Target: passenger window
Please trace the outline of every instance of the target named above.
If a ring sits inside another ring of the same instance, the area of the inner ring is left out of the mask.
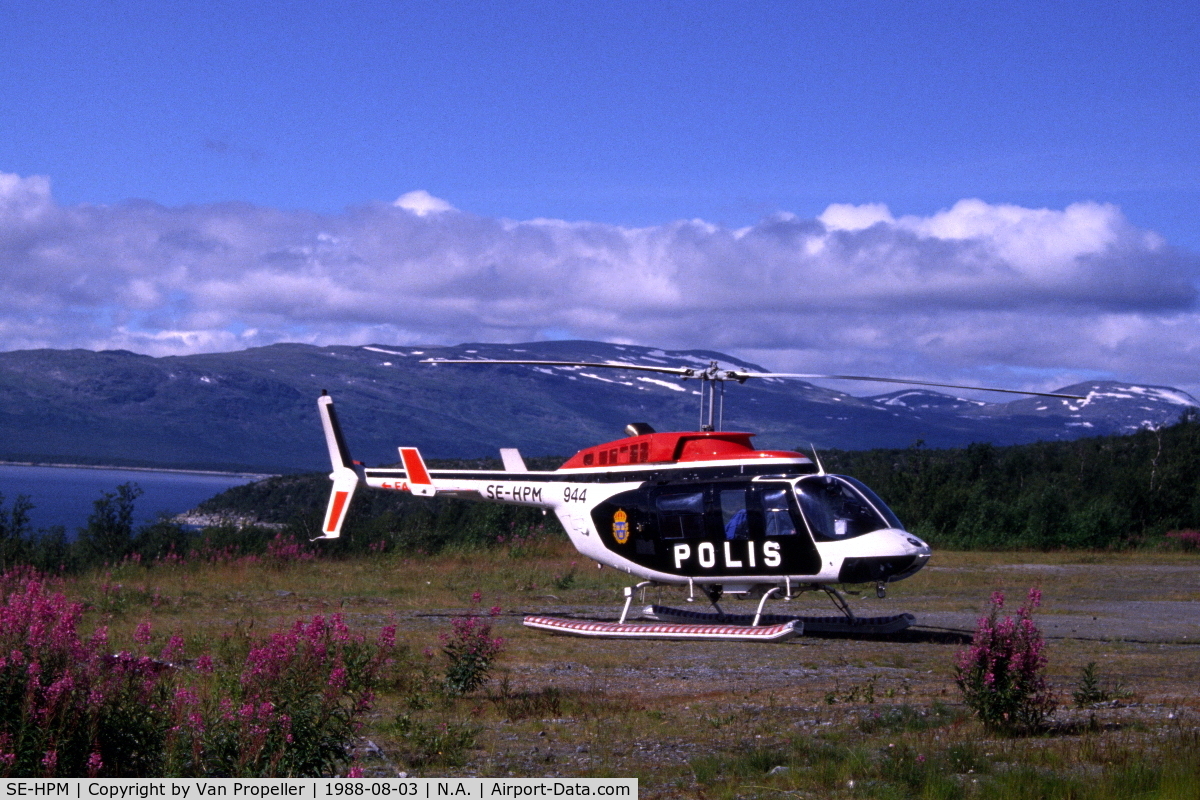
[[[726,540],[745,539],[750,537],[749,522],[746,504],[746,488],[720,490],[719,496],[724,534]]]
[[[704,513],[705,509],[703,492],[696,492],[664,494],[657,497],[655,503],[659,514],[660,528],[664,538],[699,538],[705,535]]]
[[[769,537],[792,535],[796,534],[796,527],[790,511],[788,500],[788,486],[777,488],[764,488],[761,492],[761,501],[764,519],[765,535]]]

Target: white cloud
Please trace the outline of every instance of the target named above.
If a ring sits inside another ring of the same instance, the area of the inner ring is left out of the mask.
[[[998,369],[1029,383],[1109,373],[1196,390],[1192,366],[1200,349],[1200,319],[1194,306],[1200,259],[1129,223],[1115,206],[1083,202],[1056,211],[965,200],[928,217],[894,216],[885,205],[830,205],[817,220],[780,213],[737,231],[694,219],[637,229],[585,222],[496,220],[467,214],[422,191],[334,215],[283,211],[237,203],[169,208],[139,201],[109,206],[58,206],[45,178],[0,175],[0,347],[121,347],[155,355],[229,349],[281,341],[391,345],[534,340],[544,333],[682,348],[716,348],[754,357],[777,369],[877,372],[947,380],[984,380]]]
[[[823,223],[827,229],[854,231],[865,229],[881,222],[892,223],[894,220],[888,207],[883,204],[865,204],[861,205],[843,204],[830,204],[817,219]]]
[[[430,194],[424,190],[414,190],[403,195],[393,202],[393,206],[405,209],[423,217],[429,214],[456,210],[447,202]]]

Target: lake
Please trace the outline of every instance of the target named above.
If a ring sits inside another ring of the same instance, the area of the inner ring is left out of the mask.
[[[153,521],[163,512],[173,515],[189,510],[201,502],[231,487],[252,482],[264,476],[210,473],[196,473],[125,469],[12,465],[0,464],[0,492],[7,512],[18,495],[27,495],[35,506],[30,513],[32,529],[36,530],[61,525],[72,539],[77,528],[85,526],[95,501],[105,492],[115,493],[118,485],[135,482],[144,492],[135,503],[136,525]]]

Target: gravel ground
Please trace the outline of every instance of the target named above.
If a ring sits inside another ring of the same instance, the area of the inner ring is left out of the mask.
[[[583,774],[642,777],[646,796],[692,796],[689,788],[670,789],[699,757],[755,747],[785,747],[790,738],[823,730],[856,731],[859,721],[892,703],[928,709],[935,703],[958,704],[952,669],[955,655],[969,639],[992,591],[1004,591],[1013,610],[1030,586],[1040,586],[1044,602],[1035,617],[1049,643],[1050,677],[1061,703],[1051,722],[1069,737],[1084,726],[1124,737],[1137,730],[1151,742],[1161,731],[1200,727],[1195,687],[1200,683],[1200,561],[1162,564],[1132,563],[1060,564],[1005,562],[1001,553],[979,558],[959,553],[958,562],[934,567],[890,588],[887,600],[877,600],[871,587],[850,601],[860,617],[913,612],[917,624],[902,636],[828,639],[806,635],[781,644],[596,640],[549,635],[523,628],[519,620],[525,613],[615,619],[621,604],[572,603],[571,593],[525,596],[497,620],[496,631],[507,639],[505,656],[490,692],[495,695],[501,682],[512,695],[561,692],[562,707],[515,719],[494,719],[488,710],[477,749],[462,767],[434,767],[427,774],[578,776]],[[1119,689],[1118,701],[1080,710],[1069,702],[1083,664],[1097,661],[1105,687]],[[790,603],[769,603],[768,612],[824,616],[835,612],[823,595],[813,593]],[[448,609],[409,615],[403,628],[437,631],[462,610]],[[679,593],[666,590],[635,599],[634,611],[652,602],[707,611],[702,603],[686,604]],[[727,603],[727,612],[753,613],[752,603]]]

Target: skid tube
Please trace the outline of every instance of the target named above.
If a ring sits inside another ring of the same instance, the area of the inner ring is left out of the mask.
[[[844,616],[799,616],[763,614],[758,619],[760,626],[775,625],[792,620],[802,625],[802,631],[809,634],[854,634],[883,635],[899,632],[913,625],[917,619],[910,612],[895,615],[878,617],[857,617],[850,619]],[[655,605],[644,607],[642,615],[645,619],[683,624],[708,624],[719,620],[728,625],[740,625],[750,628],[755,618],[750,615],[720,615]]]
[[[683,624],[673,622],[639,623],[615,622],[556,618],[537,615],[527,615],[523,621],[524,626],[550,633],[595,638],[678,640],[779,642],[793,638],[803,633],[803,622],[792,620],[776,624],[754,627],[750,625],[694,623]]]
[[[539,615],[527,615],[522,622],[527,627],[555,634],[597,638],[722,641],[745,641],[768,642],[785,641],[803,633],[803,623],[795,620],[783,620],[773,624],[760,626],[757,618],[761,616],[761,603],[753,625],[726,622],[715,615],[702,621],[683,621],[627,622],[635,590],[643,590],[643,602],[645,588],[654,585],[654,581],[642,581],[634,587],[624,587],[624,604],[618,622],[558,618]]]

